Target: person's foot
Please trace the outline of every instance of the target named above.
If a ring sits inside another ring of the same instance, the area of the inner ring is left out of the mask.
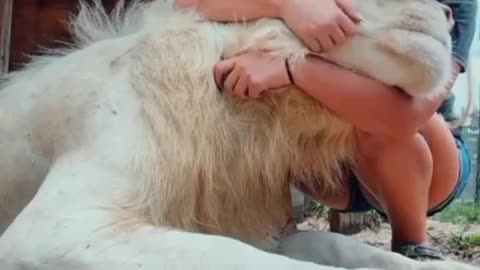
[[[445,259],[439,251],[429,245],[425,244],[421,244],[417,245],[405,245],[394,248],[392,251],[400,254],[406,257],[416,260],[420,261],[441,260],[445,260]]]

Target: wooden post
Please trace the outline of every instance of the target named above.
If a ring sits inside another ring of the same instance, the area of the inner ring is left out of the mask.
[[[362,231],[366,226],[366,215],[363,213],[343,213],[329,208],[328,213],[328,219],[330,231],[342,234],[349,235],[358,233]],[[300,195],[297,194],[297,197],[295,205],[296,207],[294,212],[296,213],[295,217],[298,218],[303,214],[307,212],[308,205],[310,204],[311,200],[308,196],[304,196],[303,208],[299,207],[300,203],[299,202]]]
[[[8,72],[9,68],[10,39],[11,35],[12,16],[13,8],[13,0],[3,0],[0,4],[0,74]]]
[[[355,234],[360,232],[364,229],[365,223],[365,215],[362,213],[343,213],[330,209],[329,214],[329,221],[330,231],[347,235]]]

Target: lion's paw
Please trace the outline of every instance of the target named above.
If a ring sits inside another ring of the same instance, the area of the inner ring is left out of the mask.
[[[436,261],[420,262],[420,266],[417,270],[480,270],[480,268],[470,265],[463,263],[448,260],[446,261]]]

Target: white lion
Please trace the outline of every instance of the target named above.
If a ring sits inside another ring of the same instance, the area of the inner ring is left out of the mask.
[[[242,269],[305,269],[328,270],[351,268],[404,270],[431,269],[472,269],[471,266],[450,262],[417,262],[392,253],[363,245],[338,235],[284,230],[292,213],[290,190],[290,175],[303,176],[326,190],[335,187],[339,163],[350,161],[354,150],[351,126],[337,119],[315,101],[294,88],[254,101],[241,101],[225,97],[217,91],[211,71],[214,64],[223,56],[229,56],[251,49],[265,49],[285,56],[300,57],[308,52],[282,22],[271,19],[245,24],[219,24],[206,21],[195,13],[173,11],[170,4],[159,1],[143,5],[137,1],[128,9],[117,8],[110,20],[99,5],[83,6],[70,27],[76,39],[73,47],[58,54],[37,58],[21,72],[11,75],[0,93],[0,233],[0,265],[2,270],[32,269],[41,270],[143,269],[147,270]],[[450,63],[450,42],[443,10],[432,0],[361,0],[358,8],[365,19],[358,34],[343,46],[324,56],[340,64],[402,88],[412,95],[435,95],[448,76]]]

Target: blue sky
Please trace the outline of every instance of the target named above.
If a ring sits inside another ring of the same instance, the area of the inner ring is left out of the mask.
[[[473,43],[471,49],[471,60],[474,85],[474,103],[477,108],[479,107],[480,99],[480,43],[480,9],[480,5],[478,5],[477,27],[476,32]],[[460,112],[462,108],[466,105],[467,99],[467,89],[466,91],[467,84],[466,75],[461,75],[458,79],[454,86],[453,90],[457,98],[455,106],[456,111]]]

